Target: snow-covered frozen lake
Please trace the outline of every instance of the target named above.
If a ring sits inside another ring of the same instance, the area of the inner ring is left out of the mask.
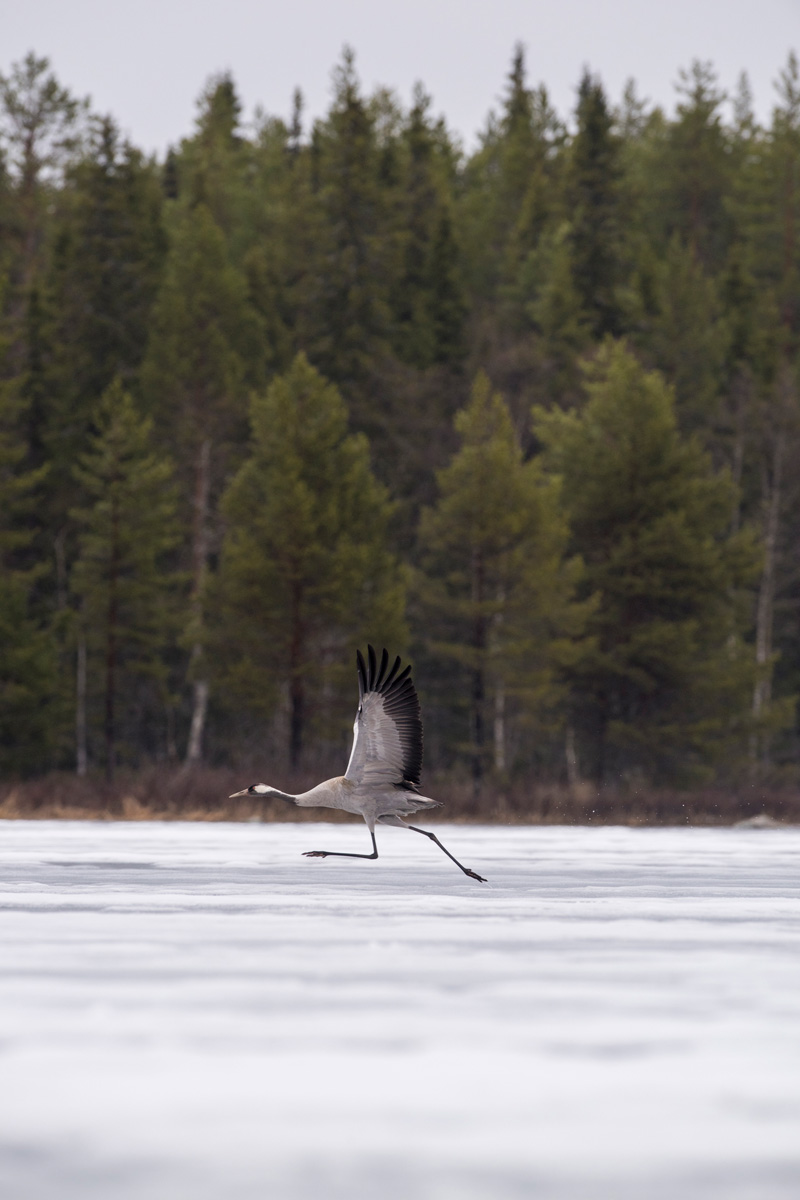
[[[11,1200],[709,1200],[798,1200],[800,1186],[800,831],[436,827],[446,846],[490,881],[473,883],[424,839],[401,830],[381,829],[379,861],[300,858],[302,849],[368,850],[365,826],[14,822],[0,822],[0,1195]]]

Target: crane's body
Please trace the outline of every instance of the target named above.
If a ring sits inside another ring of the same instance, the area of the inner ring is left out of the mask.
[[[440,807],[439,802],[418,793],[422,760],[422,726],[418,697],[410,676],[410,666],[400,671],[401,661],[398,657],[389,671],[387,650],[383,650],[379,667],[373,647],[368,646],[368,662],[357,652],[360,700],[354,726],[354,741],[345,775],[327,780],[300,794],[290,794],[262,783],[252,785],[232,797],[246,795],[280,799],[300,807],[326,807],[362,816],[370,832],[373,848],[372,854],[319,851],[304,852],[310,857],[340,856],[376,859],[378,855],[375,833],[376,824],[392,825],[418,832],[432,840],[465,874],[481,882],[486,880],[456,860],[434,834],[406,823],[405,818],[418,811]]]

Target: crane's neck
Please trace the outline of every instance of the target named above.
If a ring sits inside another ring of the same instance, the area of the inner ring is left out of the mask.
[[[256,785],[253,790],[255,794],[264,799],[279,799],[288,803],[297,804],[297,797],[266,785]]]

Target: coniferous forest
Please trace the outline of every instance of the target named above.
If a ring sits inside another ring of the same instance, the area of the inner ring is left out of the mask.
[[[298,91],[288,118],[261,113],[247,123],[231,76],[212,78],[198,101],[195,128],[161,160],[144,154],[32,53],[0,77],[0,774],[9,788],[40,779],[198,778],[202,770],[278,781],[344,769],[355,705],[354,649],[369,642],[412,657],[425,719],[427,771],[473,800],[550,786],[569,792],[799,788],[800,749],[800,68],[793,52],[777,72],[771,120],[755,119],[746,78],[726,97],[710,63],[695,62],[679,75],[674,112],[647,105],[632,82],[618,100],[588,71],[577,83],[575,111],[558,114],[516,48],[497,110],[468,154],[419,84],[408,105],[387,89],[365,94],[350,50],[335,67],[328,115],[309,123]]]

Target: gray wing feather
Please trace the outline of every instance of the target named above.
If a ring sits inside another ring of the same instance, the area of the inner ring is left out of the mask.
[[[422,762],[422,726],[418,697],[410,676],[410,666],[399,672],[401,660],[397,658],[387,675],[388,655],[384,648],[379,667],[374,649],[368,646],[368,664],[359,651],[357,655],[360,701],[354,727],[354,740],[345,778],[356,784],[395,784],[402,787],[415,788],[419,785]]]

